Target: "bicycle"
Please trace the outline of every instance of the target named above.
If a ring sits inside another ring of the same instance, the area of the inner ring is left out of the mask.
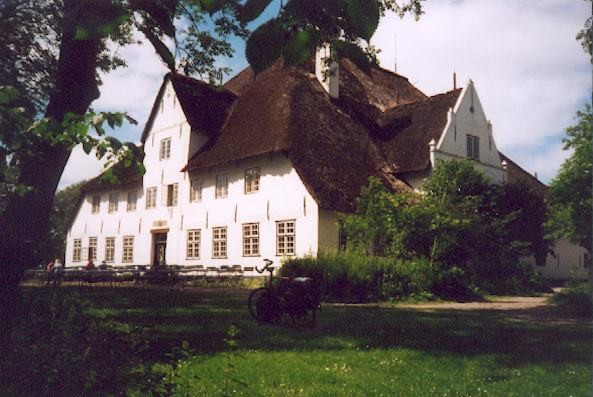
[[[264,259],[265,264],[261,271],[256,265],[255,269],[260,275],[266,271],[270,273],[267,286],[254,289],[250,294],[248,300],[248,308],[250,313],[253,318],[260,322],[269,323],[273,323],[279,321],[285,313],[290,317],[294,325],[299,326],[307,326],[311,328],[315,327],[316,313],[319,307],[319,293],[311,278],[305,277],[298,277],[293,279],[285,278],[281,278],[275,286],[273,273],[275,268],[271,266],[274,263],[268,259]]]

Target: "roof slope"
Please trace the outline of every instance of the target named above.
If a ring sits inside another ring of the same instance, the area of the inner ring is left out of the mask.
[[[501,159],[507,162],[507,179],[509,183],[513,183],[522,184],[532,189],[536,193],[544,197],[547,195],[548,186],[543,183],[526,171],[521,167],[504,154],[499,152]]]
[[[454,107],[462,90],[461,88],[443,94],[439,94],[417,102],[401,105],[386,111],[377,121],[375,127],[371,128],[370,134],[376,144],[381,147],[386,160],[396,166],[398,173],[402,172],[417,171],[425,169],[429,166],[430,162],[429,142],[433,139],[438,141],[447,123],[447,114],[449,109]]]
[[[344,211],[353,211],[355,200],[371,175],[379,177],[394,190],[407,189],[403,183],[389,176],[379,150],[368,137],[368,131],[331,101],[315,77],[305,68],[292,67],[284,68],[280,62],[253,79],[253,74],[248,70],[229,82],[225,87],[239,95],[229,119],[221,132],[191,158],[185,169],[189,170],[211,166],[270,152],[283,152],[290,160],[310,193],[322,208]]]

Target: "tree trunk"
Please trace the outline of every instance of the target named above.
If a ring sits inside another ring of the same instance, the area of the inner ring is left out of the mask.
[[[72,148],[62,145],[52,145],[50,139],[40,138],[38,142],[32,143],[32,150],[27,153],[18,153],[20,175],[18,183],[31,187],[23,196],[15,194],[8,198],[6,209],[0,216],[0,229],[2,233],[0,240],[0,323],[2,327],[0,349],[0,355],[7,351],[10,334],[9,326],[13,313],[17,287],[25,269],[36,265],[36,253],[48,224],[50,210],[58,183]],[[76,27],[92,12],[91,5],[75,0],[64,0],[64,16],[55,90],[50,97],[45,117],[61,122],[67,113],[85,114],[93,100],[99,96],[96,78],[97,57],[100,49],[100,39],[79,40],[75,39]],[[62,131],[52,131],[53,135]]]

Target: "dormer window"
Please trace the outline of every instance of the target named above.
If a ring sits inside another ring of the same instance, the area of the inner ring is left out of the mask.
[[[109,203],[108,212],[111,213],[116,212],[118,209],[119,194],[117,193],[111,193],[109,196]]]
[[[165,160],[170,158],[171,146],[171,138],[165,138],[160,141],[159,160]]]
[[[98,214],[100,211],[100,203],[101,197],[100,195],[96,195],[92,197],[92,214]]]
[[[202,180],[198,179],[194,179],[190,181],[190,202],[197,202],[201,201],[202,197]]]
[[[215,198],[223,198],[228,196],[228,195],[229,173],[224,173],[226,174],[222,174],[216,175],[216,183]]]
[[[245,194],[252,193],[259,191],[260,171],[259,166],[254,168],[250,168],[245,171]]]
[[[468,134],[467,135],[467,157],[471,159],[479,161],[480,160],[479,149],[479,137]]]

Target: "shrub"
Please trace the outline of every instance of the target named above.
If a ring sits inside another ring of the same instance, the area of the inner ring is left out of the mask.
[[[582,282],[571,281],[566,288],[555,294],[550,297],[549,301],[561,307],[569,313],[585,317],[591,317],[593,314],[593,303],[590,290],[587,282],[581,281]]]

